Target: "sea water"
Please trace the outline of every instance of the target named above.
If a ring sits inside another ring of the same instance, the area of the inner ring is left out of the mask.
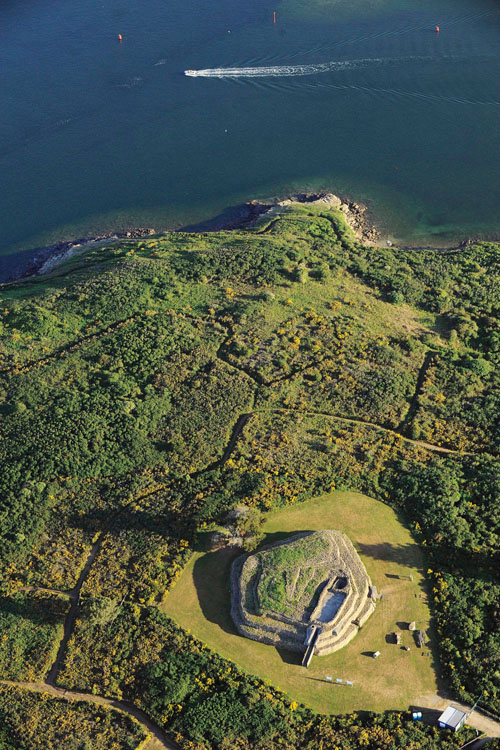
[[[299,191],[328,189],[369,204],[387,235],[406,244],[446,244],[470,236],[494,236],[499,228],[500,156],[500,75],[499,0],[283,0],[280,4],[267,0],[213,0],[144,0],[139,4],[117,0],[46,0],[42,3],[25,0],[4,0],[0,5],[0,255],[65,239],[140,226],[168,229],[198,222],[242,201]]]

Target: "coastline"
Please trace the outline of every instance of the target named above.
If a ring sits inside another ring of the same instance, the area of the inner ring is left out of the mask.
[[[98,235],[64,241],[50,245],[26,250],[12,255],[18,260],[19,270],[8,277],[8,260],[13,256],[0,257],[0,284],[7,284],[33,276],[43,275],[51,270],[57,264],[70,257],[78,250],[88,245],[108,240],[132,239],[150,236],[156,234],[155,229],[139,227],[126,232],[109,232]]]
[[[367,245],[377,245],[382,243],[382,235],[376,225],[375,218],[366,205],[339,196],[330,192],[322,192],[320,193],[304,193],[293,195],[282,200],[278,199],[270,205],[270,211],[274,208],[285,207],[295,202],[305,204],[309,203],[317,205],[323,204],[328,208],[333,208],[342,212],[347,223],[353,231],[357,240]]]
[[[366,205],[325,191],[317,193],[309,192],[292,194],[284,198],[278,197],[252,200],[237,206],[230,207],[217,216],[197,223],[184,226],[177,229],[158,232],[152,227],[137,227],[125,232],[110,232],[61,242],[47,246],[23,251],[0,259],[0,285],[12,283],[34,276],[40,276],[50,272],[59,264],[87,246],[107,241],[134,239],[155,236],[162,236],[179,232],[198,233],[236,230],[253,226],[259,217],[267,213],[278,213],[292,203],[324,204],[327,208],[336,208],[343,213],[346,221],[353,231],[357,240],[363,244],[375,247],[390,247],[394,246],[403,251],[421,251],[426,250],[455,251],[474,243],[478,239],[468,238],[454,246],[438,248],[427,246],[416,247],[397,245],[384,237],[376,225],[375,218]],[[11,272],[17,261],[18,268]]]
[[[161,236],[177,232],[188,232],[192,233],[211,232],[244,228],[252,225],[260,215],[269,210],[273,204],[256,201],[252,201],[230,208],[218,216],[194,224],[185,226],[172,230],[163,230],[159,232],[150,227],[135,227],[127,231],[117,232],[110,231],[72,240],[66,240],[53,244],[25,250],[0,258],[0,285],[12,283],[34,276],[39,276],[49,272],[57,265],[65,260],[70,258],[77,252],[90,245],[108,241],[135,239],[157,235]]]

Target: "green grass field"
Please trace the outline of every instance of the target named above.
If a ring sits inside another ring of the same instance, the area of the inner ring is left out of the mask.
[[[265,523],[266,543],[284,538],[291,533],[304,530],[339,529],[347,533],[356,547],[372,581],[383,595],[374,613],[353,640],[344,648],[330,656],[314,657],[308,670],[300,667],[300,655],[281,651],[238,635],[230,617],[230,565],[236,553],[230,550],[194,554],[161,609],[213,649],[248,671],[268,680],[288,693],[291,697],[308,705],[319,712],[340,713],[357,710],[405,709],[422,695],[435,692],[437,688],[433,657],[422,656],[432,647],[416,648],[412,633],[397,624],[413,621],[431,637],[429,608],[426,602],[425,563],[421,551],[406,527],[393,511],[382,503],[359,493],[339,491],[269,514]],[[386,641],[386,636],[395,631],[402,631],[402,644],[410,647],[409,653]],[[353,688],[325,683],[325,676],[354,681]],[[364,652],[381,651],[379,659],[373,659]],[[413,581],[399,577],[413,575]]]

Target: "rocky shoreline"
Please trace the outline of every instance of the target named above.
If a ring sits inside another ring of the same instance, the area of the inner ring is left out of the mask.
[[[329,208],[337,208],[343,212],[347,222],[354,232],[357,238],[367,244],[374,244],[380,240],[380,234],[374,225],[374,219],[371,215],[367,206],[340,197],[330,192],[306,192],[291,195],[285,198],[269,198],[262,200],[253,200],[239,206],[228,209],[223,213],[206,221],[184,227],[177,231],[200,232],[239,229],[252,226],[260,216],[271,211],[279,211],[279,207],[285,207],[293,203],[305,203],[324,204]]]
[[[70,257],[78,250],[88,245],[108,240],[117,240],[150,236],[156,233],[153,228],[136,228],[126,232],[109,232],[94,236],[67,241],[62,241],[58,243],[22,252],[15,255],[19,260],[19,270],[13,274],[9,276],[7,272],[0,268],[0,283],[7,283],[26,278],[30,276],[41,275],[50,271],[57,264]]]
[[[295,202],[300,203],[323,204],[328,208],[336,208],[344,214],[345,219],[359,241],[367,245],[391,245],[391,241],[384,242],[380,232],[374,224],[374,218],[366,205],[349,200],[328,192],[293,194],[285,198],[272,198],[261,200],[253,200],[237,206],[231,207],[211,219],[170,231],[196,233],[211,232],[240,229],[250,227],[265,213],[278,213],[283,208]],[[32,276],[42,275],[49,272],[59,263],[67,259],[86,246],[108,240],[117,240],[132,239],[168,234],[168,231],[157,232],[154,228],[138,227],[125,232],[109,232],[89,237],[66,241],[16,254],[14,259],[9,256],[0,260],[0,284],[13,282]],[[476,240],[471,238],[464,240],[459,246],[442,249],[455,250],[471,244]],[[429,247],[404,247],[397,245],[400,250],[416,250],[433,249]],[[18,264],[13,272],[8,260]]]
[[[344,215],[346,221],[353,231],[357,239],[367,245],[373,245],[379,243],[381,239],[381,235],[374,223],[374,218],[366,205],[342,198],[330,192],[324,192],[320,193],[304,193],[291,196],[283,200],[277,200],[273,203],[267,204],[270,209],[274,207],[287,206],[294,202],[303,203],[309,203],[317,205],[324,204],[326,208],[334,208],[341,211]]]

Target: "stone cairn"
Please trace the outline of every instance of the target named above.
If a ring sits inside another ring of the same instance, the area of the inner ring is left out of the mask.
[[[337,530],[325,530],[317,532],[305,532],[268,546],[254,553],[242,555],[233,562],[231,573],[231,615],[239,632],[249,638],[292,651],[305,652],[312,643],[312,654],[329,654],[345,646],[355,635],[375,609],[376,594],[360,558],[346,534]],[[263,596],[263,577],[273,575],[266,566],[266,561],[278,547],[289,547],[293,561],[295,548],[311,549],[311,556],[304,561],[304,554],[298,556],[300,563],[295,566],[289,564],[281,571],[277,568],[276,575],[286,581],[286,596],[290,595],[284,606],[273,608]]]

